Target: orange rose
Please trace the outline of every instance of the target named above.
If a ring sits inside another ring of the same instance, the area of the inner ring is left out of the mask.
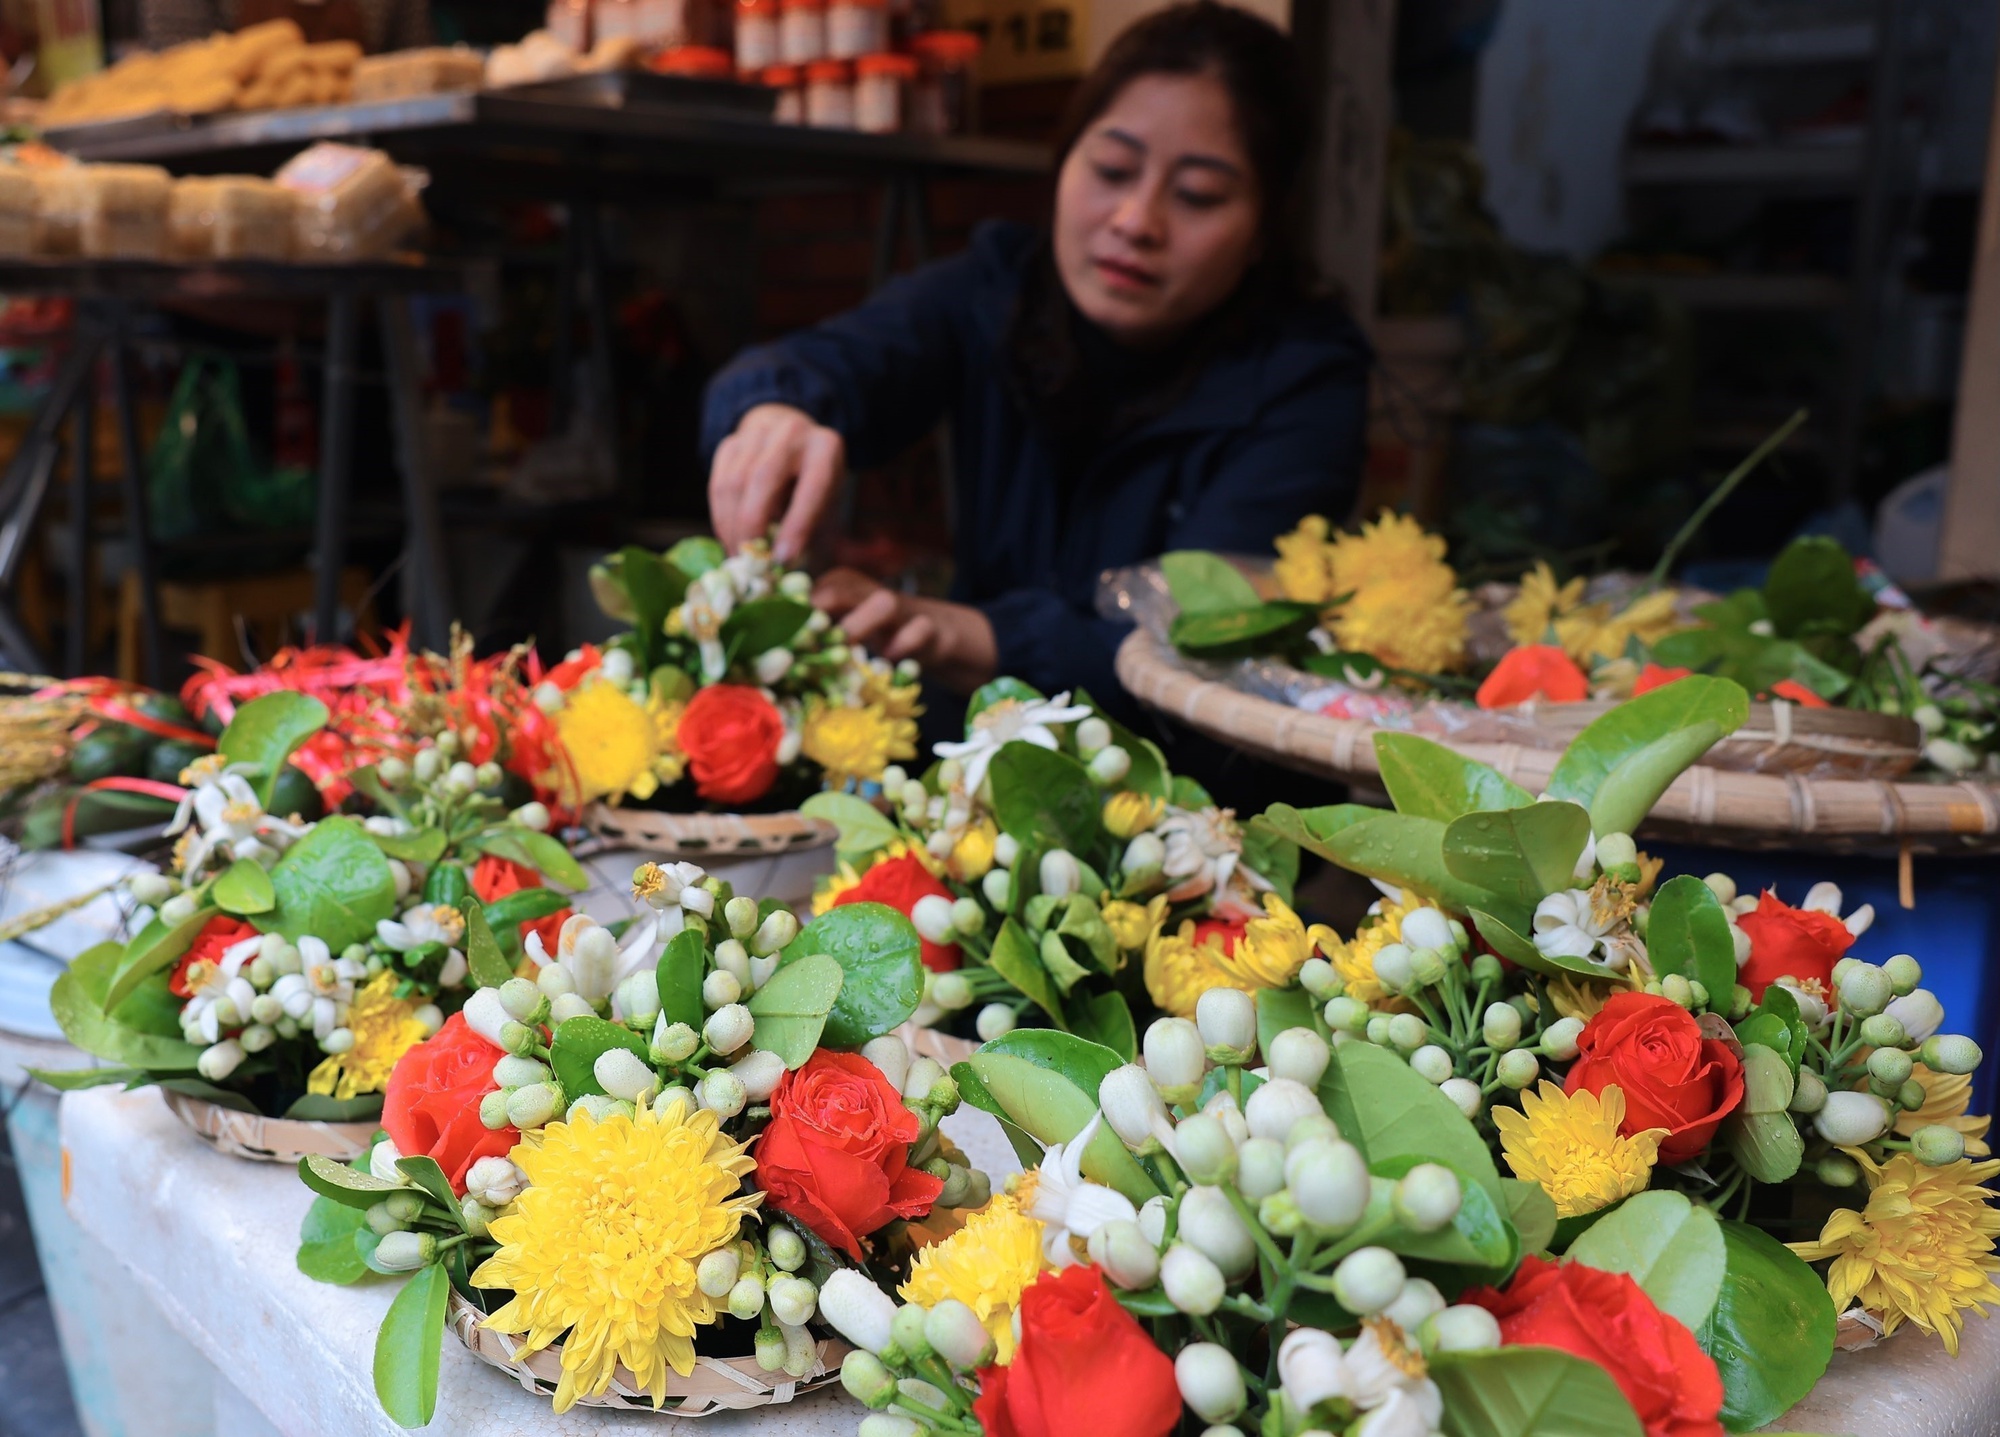
[[[489,904],[523,889],[543,887],[540,876],[533,870],[499,856],[489,854],[481,857],[471,876],[471,888],[482,904]],[[530,933],[540,933],[546,953],[556,953],[562,924],[572,915],[573,909],[565,907],[541,918],[523,921],[519,925],[519,936],[524,944]]]
[[[759,690],[745,685],[717,684],[698,691],[688,704],[677,729],[677,741],[687,756],[699,796],[721,805],[744,805],[755,801],[768,792],[778,775],[777,751],[784,734],[783,720],[777,709]]]
[[[241,941],[259,936],[259,931],[251,924],[229,916],[218,914],[208,920],[198,932],[186,952],[176,964],[169,979],[169,991],[178,998],[193,997],[193,991],[188,982],[190,971],[197,964],[219,964],[229,948]]]
[[[1665,997],[1624,991],[1611,997],[1578,1035],[1578,1055],[1565,1080],[1565,1090],[1572,1095],[1581,1089],[1599,1095],[1609,1085],[1621,1088],[1627,1108],[1622,1131],[1627,1137],[1658,1128],[1667,1131],[1658,1148],[1659,1162],[1671,1165],[1694,1159],[1706,1149],[1724,1119],[1742,1103],[1745,1087],[1741,1061],[1725,1042],[1704,1035],[1695,1017]]]
[[[919,899],[935,895],[951,900],[954,894],[928,870],[915,853],[878,862],[863,875],[858,883],[834,899],[834,906],[863,902],[882,903],[910,918]],[[961,967],[962,951],[958,944],[937,944],[924,937],[921,941],[921,960],[925,967],[935,972],[949,972]]]
[[[1580,702],[1588,697],[1589,683],[1583,672],[1558,645],[1523,645],[1508,652],[1478,689],[1475,702],[1483,709],[1507,708],[1539,699],[1554,703]]]
[[[1642,695],[1692,674],[1692,669],[1664,666],[1649,661],[1644,667],[1633,688],[1633,697]]]
[[[1802,983],[1811,979],[1831,989],[1833,967],[1847,952],[1855,937],[1838,917],[1830,913],[1792,908],[1767,889],[1761,896],[1756,909],[1738,919],[1738,926],[1751,940],[1750,957],[1739,972],[1739,981],[1751,991],[1753,1001],[1761,1001],[1769,984],[1786,976]]]
[[[499,1090],[492,1069],[505,1052],[469,1027],[462,1013],[453,1015],[436,1035],[408,1049],[392,1070],[384,1096],[382,1125],[402,1156],[430,1156],[438,1162],[456,1193],[463,1194],[466,1171],[481,1157],[507,1155],[520,1139],[516,1128],[486,1129],[478,1112],[484,1095]]]

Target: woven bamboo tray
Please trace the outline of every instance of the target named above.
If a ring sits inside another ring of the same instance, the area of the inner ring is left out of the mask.
[[[1752,703],[1745,725],[1711,749],[1702,761],[1706,767],[1752,773],[1792,773],[1852,779],[1898,779],[1909,773],[1921,759],[1922,729],[1912,720],[1897,716],[1832,708],[1809,708],[1783,700]],[[1533,720],[1532,743],[1560,751],[1588,724],[1617,706],[1614,702],[1581,702],[1566,704],[1532,704],[1501,712]]]
[[[1979,782],[1927,783],[1805,778],[1798,774],[1742,773],[1699,765],[1681,775],[1655,808],[1646,830],[1664,837],[1728,846],[1827,849],[1893,849],[1954,854],[2000,851],[2000,789]],[[1226,743],[1298,771],[1349,782],[1369,792],[1379,792],[1371,724],[1319,715],[1242,693],[1188,672],[1170,648],[1141,628],[1124,640],[1117,657],[1119,679],[1138,700]],[[1495,768],[1530,791],[1542,790],[1556,762],[1558,751],[1521,745],[1450,741],[1447,746]]]
[[[664,812],[618,808],[592,803],[583,816],[586,829],[609,846],[637,850],[682,859],[768,856],[830,846],[838,836],[834,825],[793,811],[756,815]]]
[[[302,1156],[319,1155],[341,1162],[348,1162],[368,1151],[379,1122],[336,1123],[267,1117],[228,1108],[177,1091],[161,1090],[168,1108],[209,1145],[228,1155],[249,1160],[296,1165]]]
[[[578,1405],[680,1417],[697,1417],[787,1403],[804,1394],[838,1382],[841,1361],[851,1348],[834,1338],[820,1338],[814,1369],[803,1379],[763,1370],[752,1356],[726,1359],[700,1356],[692,1373],[684,1378],[669,1369],[664,1406],[656,1409],[651,1395],[637,1390],[635,1375],[621,1364],[603,1397],[578,1397]],[[518,1356],[523,1340],[482,1326],[485,1315],[454,1290],[449,1299],[448,1319],[454,1333],[477,1358],[510,1374],[527,1390],[545,1397],[554,1394],[561,1377],[562,1344],[554,1344],[525,1358]]]

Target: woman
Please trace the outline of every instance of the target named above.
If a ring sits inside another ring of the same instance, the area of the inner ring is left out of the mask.
[[[1127,627],[1095,616],[1093,595],[1102,571],[1180,547],[1258,552],[1310,511],[1345,515],[1354,499],[1361,461],[1368,348],[1336,304],[1306,298],[1295,253],[1293,211],[1311,120],[1288,39],[1259,17],[1206,0],[1162,10],[1123,33],[1078,91],[1062,145],[1054,222],[1047,236],[1014,225],[982,225],[968,251],[890,284],[858,310],[737,358],[707,393],[704,441],[714,452],[709,498],[717,534],[731,546],[775,529],[779,556],[798,558],[834,500],[845,464],[879,464],[949,418],[956,490],[955,574],[951,602],[901,595],[849,570],[827,573],[814,593],[856,639],[891,658],[917,657],[933,681],[961,695],[1003,672],[1051,693],[1078,688],[1121,708],[1112,656]]]

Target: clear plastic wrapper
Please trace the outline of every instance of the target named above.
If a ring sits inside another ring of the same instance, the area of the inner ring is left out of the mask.
[[[174,182],[167,171],[154,165],[104,165],[85,166],[79,222],[80,252],[93,258],[162,259],[167,251],[167,216]]]
[[[485,79],[485,61],[480,54],[467,47],[432,47],[395,52],[361,60],[353,71],[351,97],[354,103],[385,101],[478,88]]]
[[[295,196],[295,257],[303,261],[350,261],[382,258],[413,235],[424,222],[417,196],[425,179],[421,171],[404,171],[381,151],[332,143],[319,143],[297,155],[278,172],[275,182]]]
[[[51,258],[72,257],[81,253],[81,220],[85,186],[83,165],[69,164],[36,168],[31,172],[36,193],[32,227],[32,247],[34,255]]]
[[[31,170],[14,166],[0,166],[0,258],[14,259],[27,257],[33,253],[34,227],[38,191]]]
[[[296,200],[291,192],[266,179],[243,176],[193,177],[176,182],[169,208],[169,249],[176,259],[283,260],[291,256],[294,239]]]

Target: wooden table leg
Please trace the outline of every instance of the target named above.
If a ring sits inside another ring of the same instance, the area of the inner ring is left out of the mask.
[[[314,643],[329,644],[339,641],[340,579],[345,558],[348,511],[352,479],[354,403],[359,325],[358,301],[351,291],[339,290],[330,297],[323,381],[317,527],[315,550],[316,574]]]
[[[142,682],[154,687],[161,681],[161,656],[157,576],[150,534],[146,467],[141,445],[124,327],[121,321],[113,330],[109,342],[112,395],[119,435],[128,534],[133,548],[133,574],[137,587],[140,642],[137,667]]]
[[[443,652],[447,644],[452,615],[448,563],[444,550],[436,484],[425,435],[423,399],[416,338],[407,297],[393,296],[381,299],[378,308],[399,467],[402,474],[407,530],[404,572],[416,645]]]

